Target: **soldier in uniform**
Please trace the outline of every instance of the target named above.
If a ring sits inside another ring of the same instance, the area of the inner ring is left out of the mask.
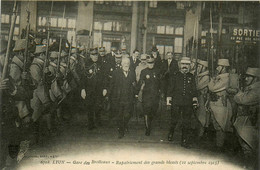
[[[200,60],[198,61],[197,72],[196,81],[196,85],[198,92],[198,99],[199,105],[200,107],[196,110],[195,114],[197,118],[199,121],[198,133],[198,137],[201,138],[203,135],[206,127],[207,128],[209,124],[209,113],[206,109],[205,105],[208,99],[208,85],[210,78],[209,76],[208,63],[207,61]]]
[[[124,137],[125,131],[127,127],[128,122],[132,112],[133,107],[133,100],[135,95],[136,79],[134,71],[130,70],[130,59],[128,58],[123,58],[122,61],[122,68],[114,71],[112,77],[109,90],[109,95],[108,95],[111,101],[115,104],[114,107],[116,114],[117,112],[118,133],[118,138],[120,138]]]
[[[102,101],[101,103],[102,96],[106,95],[107,90],[104,89],[104,85],[102,73],[100,64],[98,62],[98,53],[97,49],[93,48],[95,49],[90,49],[90,57],[91,59],[87,61],[85,69],[85,76],[83,81],[81,95],[83,99],[85,99],[86,103],[86,107],[88,112],[88,129],[91,130],[95,128],[94,117],[96,118],[96,123],[97,125],[101,125],[101,117]]]
[[[183,57],[180,62],[180,71],[176,72],[171,78],[170,76],[170,84],[167,96],[167,100],[168,100],[172,99],[171,108],[171,125],[170,130],[168,136],[168,140],[171,141],[173,140],[173,136],[174,130],[179,120],[181,119],[182,125],[182,137],[181,146],[188,148],[189,148],[188,133],[190,129],[190,121],[193,110],[192,109],[196,107],[197,107],[197,95],[195,79],[193,75],[189,72],[191,62],[190,59],[191,58]]]
[[[136,48],[133,52],[133,54],[130,58],[130,66],[131,64],[130,69],[131,69],[135,71],[137,66],[138,66],[141,61],[139,59],[139,52]]]
[[[14,165],[10,165],[6,164],[8,159],[9,160],[13,160],[8,162],[16,162],[18,153],[20,148],[20,139],[19,137],[20,133],[15,123],[15,121],[17,118],[17,114],[14,110],[14,104],[13,95],[15,95],[15,89],[18,89],[13,86],[9,80],[9,77],[3,80],[2,77],[4,63],[6,51],[7,49],[7,41],[3,40],[1,40],[1,44],[0,49],[1,47],[0,58],[0,94],[1,100],[0,104],[1,114],[1,132],[0,139],[1,137],[0,144],[1,149],[0,156],[0,168],[2,169],[5,167],[9,166],[9,167]]]
[[[30,73],[35,85],[36,85],[36,89],[34,90],[33,97],[31,101],[31,105],[33,110],[32,118],[33,122],[33,127],[34,139],[36,143],[38,143],[39,137],[39,119],[42,114],[50,114],[52,102],[49,95],[49,90],[52,78],[54,77],[49,77],[50,73],[48,69],[44,68],[44,64],[46,56],[45,57],[46,50],[46,46],[44,45],[38,45],[36,46],[35,55],[36,55],[30,67]],[[43,82],[43,72],[45,72],[45,82]]]
[[[244,158],[247,168],[257,169],[258,159],[257,160],[258,154],[258,143],[259,137],[258,133],[259,117],[259,108],[260,80],[259,82],[260,74],[260,68],[253,68],[249,67],[246,72],[246,86],[244,90],[239,92],[234,96],[234,100],[238,106],[238,110],[234,124],[234,126],[239,137],[239,141],[242,148],[244,154]]]
[[[232,132],[231,123],[232,109],[231,104],[227,96],[227,91],[226,91],[229,87],[229,72],[228,74],[229,60],[227,59],[219,59],[218,61],[218,65],[216,69],[217,71],[217,76],[212,78],[209,83],[208,86],[210,93],[210,99],[209,106],[211,110],[211,119],[213,123],[214,127],[216,131],[216,150],[219,151],[223,151],[223,147],[225,138],[225,133],[228,132]]]
[[[151,128],[151,124],[154,117],[157,111],[159,103],[160,87],[160,75],[159,70],[154,68],[154,58],[151,57],[147,59],[147,68],[141,71],[140,79],[138,87],[138,91],[142,90],[142,100],[143,108],[145,123],[145,130],[146,128],[145,134],[146,136],[150,136]]]

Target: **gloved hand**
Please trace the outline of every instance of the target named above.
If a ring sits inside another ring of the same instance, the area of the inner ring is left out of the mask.
[[[81,92],[81,96],[84,100],[86,97],[86,93],[85,89],[82,89]]]
[[[8,79],[1,80],[0,85],[0,90],[5,90],[9,89],[9,79],[7,78]]]
[[[103,89],[103,96],[106,96],[107,94],[107,90],[105,89]]]
[[[170,106],[171,105],[172,97],[167,97],[167,106]]]
[[[199,105],[197,97],[193,97],[193,102],[192,103],[194,111],[195,110],[199,107]]]

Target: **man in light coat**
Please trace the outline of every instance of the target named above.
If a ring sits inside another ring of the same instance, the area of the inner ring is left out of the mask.
[[[241,146],[244,153],[245,162],[250,166],[256,166],[257,163],[258,143],[259,138],[258,133],[258,128],[259,120],[258,122],[259,115],[260,83],[260,68],[253,68],[249,67],[246,72],[246,86],[244,90],[239,92],[234,96],[234,100],[238,106],[237,114],[236,119],[234,123],[234,126],[239,137],[239,141]],[[259,168],[253,167],[257,169]]]
[[[198,136],[200,138],[203,136],[205,128],[207,128],[209,123],[209,114],[206,109],[205,105],[208,98],[208,85],[210,78],[209,76],[208,63],[207,61],[199,60],[198,59],[197,72],[196,81],[196,85],[198,92],[198,99],[199,105],[200,107],[196,110],[195,114],[200,123],[198,131],[199,131]]]
[[[229,87],[229,72],[228,74],[229,60],[227,59],[219,59],[218,61],[218,65],[216,69],[217,71],[217,76],[212,78],[209,83],[208,85],[210,93],[210,99],[209,106],[212,112],[211,117],[214,127],[216,131],[216,150],[219,151],[223,151],[223,147],[225,138],[225,133],[228,132],[232,132],[231,123],[232,109],[231,104],[227,96],[227,91],[226,91]]]

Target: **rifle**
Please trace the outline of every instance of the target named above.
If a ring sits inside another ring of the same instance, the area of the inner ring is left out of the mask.
[[[13,36],[15,25],[18,9],[17,6],[17,1],[15,0],[13,10],[12,20],[11,27],[9,32],[8,41],[6,55],[4,61],[3,71],[2,76],[2,80],[4,80],[6,78],[8,69],[9,60],[10,52],[11,42],[13,38]]]
[[[46,53],[46,57],[44,63],[43,72],[43,76],[42,78],[44,83],[46,82],[45,77],[46,79],[45,74],[45,69],[48,65],[49,61],[49,46],[50,32],[50,19],[52,15],[53,5],[53,0],[52,2],[50,15],[48,19],[48,22],[47,33],[48,31],[47,36],[47,42]]]
[[[70,67],[70,60],[72,45],[73,39],[73,35],[71,38],[71,41],[69,49],[69,53],[67,58],[67,62],[66,73],[66,77],[68,73],[69,73]]]
[[[27,19],[26,34],[26,45],[24,55],[24,59],[23,72],[26,72],[27,70],[27,63],[29,52],[28,53],[29,39],[30,24],[29,19],[30,21],[30,12],[27,10],[26,9],[27,15]]]
[[[57,64],[56,76],[57,78],[59,73],[60,67],[60,60],[61,54],[62,48],[61,50],[62,46],[62,36],[60,33],[59,51],[59,52]],[[65,6],[64,4],[64,8],[63,17],[61,31],[63,30],[63,23],[65,15],[66,4]]]
[[[211,40],[210,47],[211,45],[210,49],[211,61],[211,68],[212,66],[211,70],[212,68],[211,72],[211,76],[215,75],[214,74],[214,66],[213,51],[214,46],[213,35],[213,28],[212,21],[213,23],[212,18],[212,10],[210,7],[210,30]]]

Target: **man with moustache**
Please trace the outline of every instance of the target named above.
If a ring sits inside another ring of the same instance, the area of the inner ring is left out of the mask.
[[[114,108],[117,115],[118,133],[118,137],[120,140],[123,136],[124,137],[128,122],[131,116],[133,105],[135,93],[136,79],[135,72],[131,70],[130,69],[130,59],[126,57],[124,57],[121,62],[122,68],[121,68],[114,70],[110,84],[109,93],[109,97],[111,101],[111,102],[115,103]]]
[[[98,53],[96,48],[92,48],[91,50],[90,48],[90,59],[86,62],[85,69],[85,77],[84,75],[81,93],[82,98],[85,99],[86,103],[86,107],[88,114],[88,128],[89,130],[93,130],[96,126],[95,127],[95,123],[99,126],[101,125],[101,118],[102,100],[102,95],[105,96],[107,92],[107,91],[104,87],[104,82],[102,78],[101,66],[98,62]],[[96,118],[95,122],[94,121],[94,117]]]
[[[189,148],[188,134],[190,127],[191,116],[193,111],[192,109],[197,107],[198,105],[197,95],[196,90],[196,85],[194,76],[189,72],[191,62],[189,57],[183,57],[180,62],[180,71],[176,72],[171,78],[170,76],[170,85],[168,90],[167,99],[168,101],[172,99],[171,108],[171,124],[168,136],[168,140],[171,141],[173,140],[173,136],[174,130],[179,120],[181,120],[182,128],[182,135],[181,146],[187,148]]]
[[[257,159],[259,136],[258,132],[259,124],[259,102],[260,96],[259,98],[260,92],[260,69],[258,68],[248,67],[246,74],[246,87],[238,92],[234,97],[234,101],[236,102],[237,106],[236,121],[235,119],[234,125],[237,134],[239,138],[239,142],[242,148],[244,155],[244,160],[247,168],[251,169],[257,169],[258,163]]]
[[[137,66],[138,66],[141,61],[139,59],[139,52],[136,48],[133,52],[133,54],[130,58],[130,66],[133,71],[135,71]]]

